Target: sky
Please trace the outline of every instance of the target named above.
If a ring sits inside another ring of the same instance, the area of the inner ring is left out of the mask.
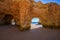
[[[60,4],[60,0],[35,0],[36,2],[40,1],[44,3],[45,5],[45,3],[54,2],[58,4]]]
[[[39,18],[34,18],[33,17],[32,22],[39,22]]]

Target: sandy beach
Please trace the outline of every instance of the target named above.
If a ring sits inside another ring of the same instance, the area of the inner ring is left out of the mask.
[[[15,26],[10,25],[6,25],[4,26],[0,26],[0,40],[60,40],[60,30],[52,29],[46,29],[42,27],[40,27],[36,28],[37,26],[38,25],[33,25],[33,27],[31,27],[31,29],[27,31],[22,32],[18,30],[19,29]],[[35,28],[34,28],[34,27],[35,27]]]
[[[42,28],[44,26],[42,25],[31,24],[31,28],[30,29]]]

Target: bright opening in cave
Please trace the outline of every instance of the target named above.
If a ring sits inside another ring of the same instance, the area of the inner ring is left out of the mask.
[[[38,21],[41,19],[37,18],[32,18],[31,23],[31,29],[33,29],[43,27],[41,23]]]

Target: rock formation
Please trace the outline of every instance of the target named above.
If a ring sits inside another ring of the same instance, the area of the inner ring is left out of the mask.
[[[4,20],[5,23],[11,23],[11,20],[14,19],[16,23],[16,25],[18,25],[19,27],[18,27],[20,30],[26,30],[26,29],[29,29],[31,25],[30,24],[31,24],[31,20],[32,18],[37,17],[41,19],[40,21],[41,21],[41,24],[43,25],[43,27],[49,27],[50,28],[50,27],[53,27],[53,28],[60,28],[59,26],[60,26],[60,5],[56,4],[56,3],[47,3],[47,4],[44,4],[42,2],[34,2],[34,0],[0,0],[0,22],[1,20]],[[6,18],[8,18],[6,19]],[[7,20],[7,19],[9,19]]]

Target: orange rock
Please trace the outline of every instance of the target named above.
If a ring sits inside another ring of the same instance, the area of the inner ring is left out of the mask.
[[[31,24],[30,26],[31,22],[31,19],[35,17],[37,17],[41,19],[42,20],[40,20],[42,25],[45,26],[60,26],[60,5],[59,5],[55,3],[50,3],[44,4],[41,2],[34,2],[34,0],[9,0],[11,1],[6,0],[4,1],[0,1],[0,13],[2,16],[1,15],[0,20],[5,20],[4,17],[6,15],[11,15],[9,18],[10,20],[5,21],[8,22],[12,20],[13,19],[15,20],[17,26],[18,24],[19,26],[19,28],[30,28]],[[12,19],[11,16],[13,17]]]

